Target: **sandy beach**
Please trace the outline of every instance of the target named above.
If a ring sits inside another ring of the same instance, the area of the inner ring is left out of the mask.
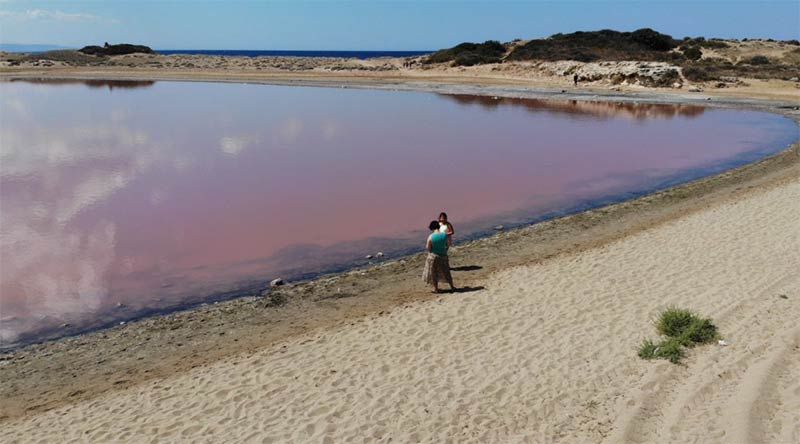
[[[90,442],[745,442],[797,442],[800,438],[800,333],[796,321],[800,315],[800,229],[800,176],[796,162],[768,183],[741,191],[696,211],[605,245],[491,273],[474,292],[442,295],[336,327],[280,341],[268,347],[92,399],[3,423],[6,442]],[[672,305],[688,307],[714,319],[730,346],[707,345],[690,351],[684,366],[638,359],[635,349],[642,339],[654,335],[652,320],[659,310]]]
[[[800,442],[800,328],[800,277],[800,145],[759,162],[642,197],[460,244],[453,252],[456,279],[468,291],[434,296],[420,283],[421,255],[284,286],[270,296],[253,296],[138,321],[118,327],[31,346],[0,355],[0,418],[7,442],[357,442]],[[408,71],[351,68],[321,72],[219,68],[156,69],[142,65],[130,67],[1,67],[3,78],[24,77],[225,81],[403,90],[638,103],[681,103],[765,110],[795,116],[800,97],[796,82],[747,80],[748,85],[701,92],[598,84],[567,90],[568,79],[475,70]],[[643,339],[656,337],[652,318],[670,304],[692,309],[714,320],[730,346],[706,345],[690,351],[683,365],[638,359],[636,349]]]

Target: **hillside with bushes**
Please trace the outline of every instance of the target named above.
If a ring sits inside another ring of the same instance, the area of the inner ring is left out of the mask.
[[[732,40],[698,37],[676,38],[647,28],[629,32],[606,30],[557,34],[545,38],[525,41],[517,40],[506,43],[491,41],[480,43],[465,42],[450,48],[436,51],[422,61],[426,64],[447,64],[451,66],[470,66],[484,64],[512,62],[546,62],[571,61],[587,63],[631,61],[662,62],[682,68],[685,78],[691,81],[713,81],[737,76],[753,78],[789,80],[800,76],[800,43],[796,40],[783,41],[751,39]]]
[[[80,49],[79,52],[89,55],[100,56],[108,56],[132,54],[136,53],[155,54],[155,51],[148,47],[143,45],[123,44],[118,44],[110,45],[106,42],[104,46],[86,46]]]

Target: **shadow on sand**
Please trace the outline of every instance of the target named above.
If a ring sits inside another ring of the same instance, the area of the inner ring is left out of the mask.
[[[468,286],[463,286],[465,287],[459,287],[452,290],[446,291],[444,292],[451,293],[468,293],[483,290],[486,288],[483,286],[472,287]]]
[[[483,268],[482,266],[474,265],[466,265],[468,266],[451,267],[450,270],[453,271],[474,271],[479,270]]]

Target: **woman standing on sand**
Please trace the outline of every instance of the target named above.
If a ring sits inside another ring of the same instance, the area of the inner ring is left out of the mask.
[[[426,243],[426,249],[428,252],[423,273],[423,280],[427,283],[433,286],[434,292],[439,293],[438,283],[441,279],[450,284],[451,290],[455,289],[450,271],[448,255],[448,249],[451,245],[451,239],[441,227],[439,221],[430,221],[429,228],[432,232],[429,236]]]
[[[446,212],[441,212],[438,218],[439,223],[440,227],[439,231],[445,233],[450,240],[454,233],[454,229],[452,224],[448,222],[448,218]]]

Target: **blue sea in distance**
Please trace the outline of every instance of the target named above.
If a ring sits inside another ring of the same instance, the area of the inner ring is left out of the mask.
[[[155,50],[159,53],[164,55],[179,54],[202,55],[239,56],[257,57],[260,56],[282,56],[305,57],[328,57],[365,59],[381,57],[409,57],[422,55],[430,53],[434,51],[336,51],[314,50],[176,50],[170,49],[168,50]]]

